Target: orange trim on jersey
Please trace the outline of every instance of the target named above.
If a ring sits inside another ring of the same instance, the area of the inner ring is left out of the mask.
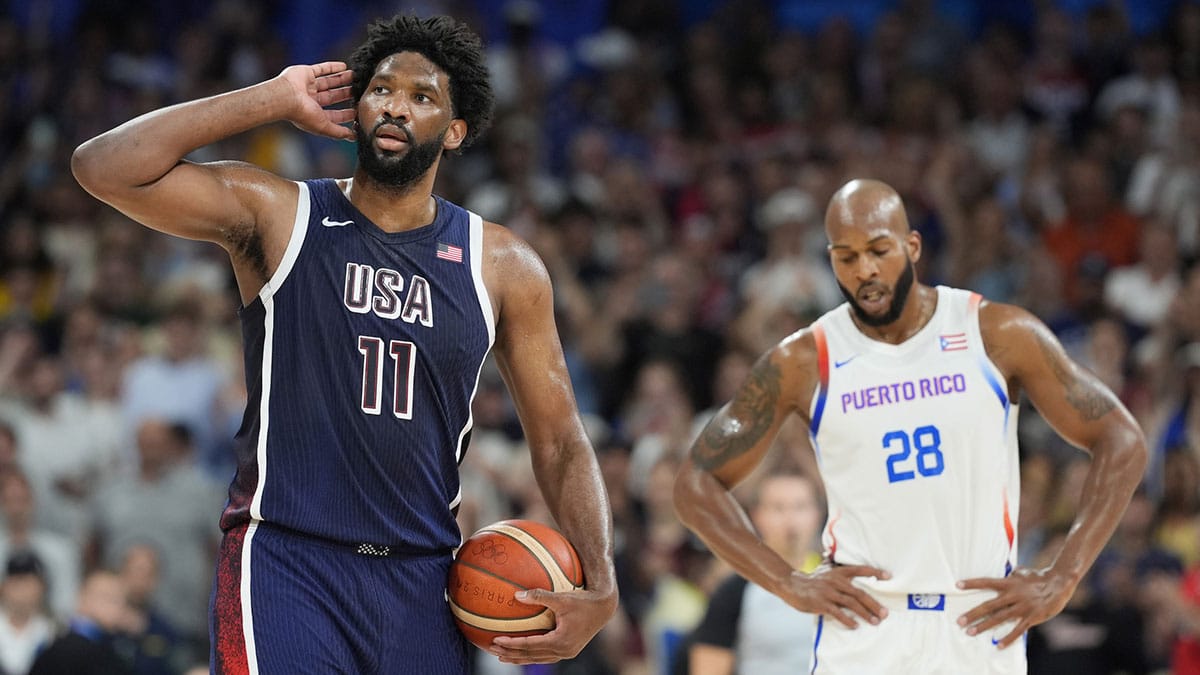
[[[973,314],[977,314],[983,298],[981,294],[973,292],[970,295],[968,302],[969,311]]]
[[[1008,501],[1006,492],[1003,495],[1003,519],[1005,531],[1010,550],[1011,551],[1015,536],[1015,529],[1012,522],[1010,514]]]
[[[813,325],[813,334],[817,350],[819,379],[822,390],[827,389],[829,380],[829,356],[826,336],[823,328],[819,325]]]
[[[840,517],[840,513],[830,518],[826,527],[826,532],[829,537],[831,542],[829,550],[828,559],[831,563],[836,562],[835,558],[837,547],[837,538],[833,531],[833,528],[835,524]]]

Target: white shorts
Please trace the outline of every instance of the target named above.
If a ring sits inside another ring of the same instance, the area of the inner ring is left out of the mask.
[[[971,637],[956,623],[960,616],[995,595],[989,591],[951,595],[918,594],[906,595],[872,595],[888,609],[888,616],[876,626],[857,618],[858,628],[851,630],[827,616],[820,617],[814,648],[812,675],[1024,675],[1027,671],[1025,636],[1003,650],[992,642],[1008,634],[1012,627],[1011,623]]]

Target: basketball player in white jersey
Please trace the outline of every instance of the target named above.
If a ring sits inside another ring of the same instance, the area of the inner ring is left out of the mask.
[[[921,237],[909,228],[901,200],[894,190],[879,181],[853,180],[830,200],[825,223],[833,269],[848,301],[763,354],[742,386],[699,436],[677,478],[674,501],[683,521],[739,573],[803,611],[819,615],[811,673],[1009,674],[1026,672],[1023,633],[1060,612],[1110,536],[1142,475],[1147,452],[1140,428],[1112,392],[1066,355],[1056,338],[1036,317],[1018,307],[988,302],[968,291],[916,284],[913,266],[921,254]],[[823,534],[825,564],[812,574],[800,573],[763,543],[729,490],[763,459],[784,420],[793,412],[808,422],[828,500],[829,516]],[[1020,396],[1025,396],[1064,439],[1092,454],[1092,463],[1075,521],[1054,563],[1043,569],[1015,568],[1019,494],[1016,426]]]

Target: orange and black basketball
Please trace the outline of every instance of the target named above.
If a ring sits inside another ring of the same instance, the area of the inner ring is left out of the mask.
[[[463,543],[450,569],[448,581],[448,598],[457,624],[469,641],[482,648],[488,647],[496,636],[530,636],[547,632],[555,626],[554,614],[545,606],[520,603],[513,595],[520,590],[537,588],[555,591],[568,591],[583,588],[584,582],[582,567],[578,555],[568,540],[552,527],[531,520],[506,520],[481,528]]]

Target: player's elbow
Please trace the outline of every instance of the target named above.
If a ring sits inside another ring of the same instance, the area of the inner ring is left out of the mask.
[[[1131,482],[1141,480],[1148,462],[1148,453],[1147,444],[1143,433],[1137,423],[1128,418],[1112,426],[1105,436],[1108,442],[1104,444],[1107,448],[1111,459],[1113,470],[1124,476],[1128,477]]]
[[[1122,444],[1125,449],[1125,460],[1127,464],[1126,470],[1139,477],[1143,476],[1148,462],[1148,449],[1144,434],[1135,422],[1123,429],[1123,435]]]
[[[96,197],[102,198],[106,191],[105,181],[106,175],[111,176],[111,171],[106,172],[105,167],[110,163],[103,149],[103,143],[101,138],[93,138],[77,147],[72,154],[70,166],[73,175],[77,181],[83,188]]]
[[[678,518],[688,529],[694,529],[698,514],[701,508],[704,491],[701,485],[701,479],[704,471],[690,461],[685,461],[680,467],[675,479],[673,489],[673,504]]]

